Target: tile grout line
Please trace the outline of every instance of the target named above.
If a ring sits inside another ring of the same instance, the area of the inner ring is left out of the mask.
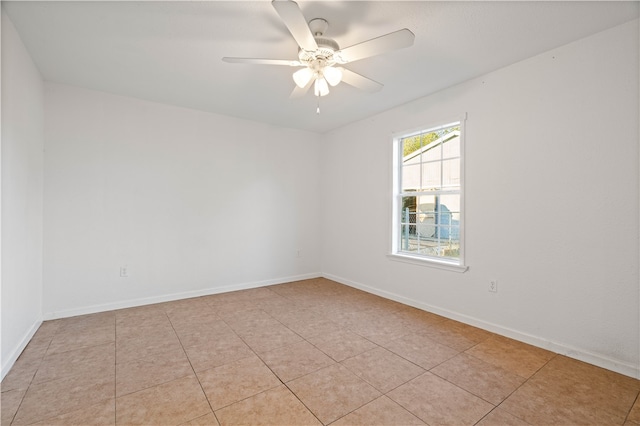
[[[59,325],[55,332],[51,338],[50,338],[46,348],[43,352],[43,354],[39,361],[29,382],[25,389],[25,391],[21,398],[17,408],[11,419],[9,423],[11,426],[16,419],[17,415],[28,392],[32,385],[36,375],[42,364],[49,350],[51,343],[57,334],[58,333]],[[33,339],[42,325],[42,323],[32,338]],[[27,350],[28,344],[23,352]]]
[[[494,409],[498,408],[521,420],[526,422],[526,420],[521,418],[520,416],[512,412],[507,409],[501,407],[502,404],[516,392],[526,384],[539,372],[554,359],[559,355],[555,353],[550,359],[545,362],[534,372],[527,378],[526,377],[524,382],[518,386],[503,399]]]
[[[211,412],[219,425],[220,422],[203,387],[199,377],[188,355],[180,337],[176,330],[171,318],[163,308],[163,313],[166,315],[171,327],[175,334],[180,344],[180,346],[188,362],[204,396],[211,410]],[[215,313],[209,304],[205,302],[209,310],[210,308],[215,315]],[[204,416],[203,415],[187,421],[191,421]]]
[[[640,391],[639,389],[638,394],[635,399],[628,411],[625,417],[625,425],[628,420],[629,422],[629,417],[636,403],[640,405]]]

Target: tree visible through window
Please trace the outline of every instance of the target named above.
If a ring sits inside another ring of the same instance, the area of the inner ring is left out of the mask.
[[[462,126],[460,121],[401,136],[395,139],[394,208],[394,230],[393,253],[443,261],[458,265],[462,264],[461,248],[462,184]]]

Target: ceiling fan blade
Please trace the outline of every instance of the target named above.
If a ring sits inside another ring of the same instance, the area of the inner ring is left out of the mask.
[[[291,93],[289,97],[291,99],[299,98],[305,95],[313,84],[314,84],[315,80],[315,78],[313,78],[302,88],[296,85],[294,89]]]
[[[260,65],[279,65],[290,66],[294,67],[303,65],[299,61],[291,60],[272,59],[250,58],[228,57],[223,57],[222,59],[224,62],[233,63],[259,64]]]
[[[297,43],[303,50],[314,51],[318,49],[318,46],[303,14],[297,3],[293,1],[272,0],[272,4],[276,11],[279,15]]]
[[[376,92],[382,89],[383,85],[382,84],[354,72],[344,68],[339,68],[342,72],[342,82],[350,85],[367,92],[372,93]]]
[[[382,36],[377,37],[340,50],[334,55],[338,58],[338,62],[343,64],[378,55],[410,46],[413,44],[415,36],[411,31],[405,28]]]

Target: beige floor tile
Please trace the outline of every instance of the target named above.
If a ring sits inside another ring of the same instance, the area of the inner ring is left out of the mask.
[[[334,322],[329,320],[324,320],[320,321],[301,321],[297,323],[293,324],[287,325],[290,329],[302,337],[306,339],[326,333],[337,332],[341,330],[340,326]]]
[[[348,287],[322,278],[43,322],[1,384],[1,424],[115,424],[211,424],[319,424],[421,424],[522,425],[526,424],[609,425],[640,426],[640,381]],[[207,395],[217,407],[214,414]]]
[[[277,325],[261,328],[257,328],[247,331],[237,332],[240,336],[251,349],[259,355],[272,350],[303,341],[302,337],[301,337],[283,325],[279,323]]]
[[[138,306],[127,308],[120,309],[112,311],[116,317],[116,325],[121,320],[131,317],[134,318],[143,318],[152,317],[164,314],[164,310],[162,308],[162,303],[157,303],[155,304],[151,304]]]
[[[510,372],[463,353],[447,361],[432,369],[431,372],[483,399],[495,405],[500,403],[514,391],[526,380],[522,377]]]
[[[13,390],[26,390],[31,383],[42,361],[42,358],[33,357],[29,358],[20,356],[11,369],[6,375],[2,381],[1,386],[2,392]]]
[[[493,409],[493,405],[428,372],[390,392],[387,396],[396,402],[428,424],[473,425]]]
[[[35,360],[42,359],[47,352],[52,341],[55,335],[50,335],[47,333],[41,334],[37,332],[34,336],[29,342],[21,354],[19,358],[26,360]]]
[[[430,326],[446,320],[444,317],[420,309],[405,305],[400,309],[395,312],[395,315],[402,320],[406,327],[412,331],[418,333],[426,331]]]
[[[62,322],[61,318],[56,320],[43,321],[34,336],[32,340],[37,340],[41,339],[50,341],[58,331]]]
[[[305,307],[293,301],[281,296],[265,299],[260,300],[260,309],[271,315],[288,311],[296,311],[304,308]]]
[[[620,424],[624,422],[633,401],[633,397],[623,393],[608,394],[609,389],[599,389],[592,384],[584,383],[575,383],[571,384],[563,380],[556,380],[546,377],[540,377],[536,375],[524,384],[500,405],[501,408],[518,417],[532,424],[556,423],[593,425],[608,424]],[[621,409],[620,406],[627,406],[627,409]]]
[[[447,346],[459,352],[467,350],[477,345],[477,341],[473,339],[474,336],[464,333],[457,327],[453,321],[448,320],[430,325],[428,329],[423,332],[425,336],[440,344]]]
[[[72,411],[78,410],[90,405],[115,397],[115,364],[114,369],[110,374],[104,371],[59,379],[31,385],[25,395],[14,420],[14,424],[29,424]]]
[[[346,330],[340,330],[340,331],[321,334],[308,339],[308,341],[335,360],[339,362],[361,353],[378,347],[376,344],[356,334]]]
[[[273,315],[287,327],[304,338],[307,338],[330,332],[339,331],[341,327],[321,314],[317,312],[306,309],[292,311],[284,311]]]
[[[183,320],[200,316],[201,315],[205,315],[213,312],[211,307],[204,298],[198,297],[194,298],[182,299],[159,304],[159,307],[173,320]]]
[[[49,418],[34,424],[45,426],[68,426],[75,425],[79,426],[108,425],[115,425],[115,399],[109,399],[87,406],[75,411],[69,412],[55,417]]]
[[[201,344],[193,346],[186,346],[185,350],[190,361],[193,367],[196,372],[220,366],[235,361],[249,357],[255,356],[255,354],[244,342],[244,341],[234,334],[225,334]]]
[[[195,376],[189,376],[120,397],[116,399],[116,424],[137,425],[174,425],[183,423],[205,415],[211,411],[205,396]]]
[[[121,363],[116,366],[116,396],[118,397],[193,374],[191,365],[183,349],[180,347],[169,346],[166,350],[157,352],[152,355],[125,363]]]
[[[48,354],[43,360],[34,378],[33,383],[38,383],[77,375],[81,375],[98,371],[103,371],[112,372],[115,364],[115,343],[108,343],[101,345],[88,347],[64,352]]]
[[[169,314],[169,318],[172,325],[177,332],[187,330],[192,327],[214,325],[217,323],[224,323],[222,319],[211,310],[208,306],[206,311],[199,310],[183,312],[179,311]]]
[[[393,389],[425,372],[424,369],[385,349],[380,347],[371,350],[345,360],[340,363],[347,367],[355,374],[373,386],[382,393],[386,393]]]
[[[371,326],[365,326],[357,328],[352,328],[353,331],[370,341],[378,345],[382,345],[405,335],[409,333],[409,330],[401,326],[388,326],[378,327],[373,325]]]
[[[636,399],[635,403],[629,413],[627,417],[627,421],[635,423],[640,424],[640,394]]]
[[[402,320],[391,313],[387,313],[377,310],[371,310],[355,312],[351,318],[344,321],[342,325],[357,334],[377,344],[382,344],[399,338],[411,332],[406,328]]]
[[[114,342],[115,340],[115,319],[114,324],[110,325],[92,326],[84,327],[79,325],[59,331],[52,340],[47,351],[48,354],[64,352],[92,346],[96,346]]]
[[[60,322],[59,327],[56,334],[74,330],[81,331],[92,329],[97,330],[107,327],[115,327],[115,321],[116,315],[115,311],[107,311],[98,313],[82,315],[78,316],[61,319]]]
[[[181,426],[218,426],[219,422],[213,412],[207,414],[194,419],[182,424]]]
[[[450,323],[451,329],[471,340],[476,343],[480,343],[488,339],[497,335],[488,331],[457,321],[446,319],[445,321]],[[439,323],[432,326],[437,328],[438,324],[443,324],[444,323]]]
[[[335,361],[306,341],[276,349],[265,353],[261,355],[262,359],[273,372],[284,382],[286,382],[335,363]]]
[[[640,381],[627,376],[576,360],[564,356],[556,355],[538,372],[537,377],[542,377],[555,378],[561,383],[565,381],[569,381],[588,384],[596,388],[603,388],[608,387],[607,392],[616,392],[617,390],[634,393],[640,391]]]
[[[17,390],[2,391],[0,395],[0,424],[7,425],[11,423],[26,392],[26,389],[21,389]]]
[[[294,393],[315,415],[321,421],[326,424],[330,423],[373,400],[381,395],[377,390],[353,374],[345,367],[339,364],[335,364],[289,382],[288,386]]]
[[[249,300],[226,301],[217,299],[206,299],[209,305],[217,315],[224,319],[230,318],[235,316],[239,313],[255,310],[260,308],[259,304]],[[215,295],[219,297],[223,295]],[[212,298],[216,296],[208,296]]]
[[[148,339],[154,336],[163,336],[175,334],[174,329],[169,320],[165,315],[164,319],[157,319],[150,321],[144,321],[137,323],[134,321],[129,321],[116,327],[116,341],[120,341],[132,339]]]
[[[159,305],[154,304],[115,311],[116,317],[116,327],[117,331],[121,327],[151,327],[168,323],[168,318],[165,312],[161,309]]]
[[[118,364],[132,361],[150,356],[162,352],[171,348],[177,349],[182,347],[181,343],[173,330],[169,330],[158,333],[150,332],[151,333],[136,338],[120,339],[116,340],[116,361]]]
[[[414,363],[427,370],[428,370],[457,355],[460,352],[445,345],[440,344],[420,333],[413,333],[383,344],[385,348]]]
[[[261,309],[253,309],[249,310],[236,312],[225,317],[224,322],[229,325],[229,327],[239,334],[251,333],[253,330],[281,326],[281,323],[273,317]]]
[[[476,426],[526,426],[530,424],[509,413],[497,407],[483,418]]]
[[[537,425],[552,424],[565,424],[570,425],[574,424],[589,425],[593,425],[597,424],[595,414],[593,410],[587,407],[582,407],[565,395],[557,394],[551,394],[546,390],[536,386],[532,385],[527,382],[504,401],[500,406],[500,408],[517,417],[531,424]]]
[[[352,412],[331,424],[333,426],[389,426],[396,425],[400,426],[419,425],[426,425],[421,420],[387,397],[381,396],[360,408]]]
[[[468,354],[489,363],[519,375],[525,378],[529,378],[552,358],[554,354],[548,351],[506,338],[498,336],[493,336],[485,341],[467,350]]]
[[[568,422],[587,424],[612,423],[623,424],[640,390],[640,382],[625,376],[558,355],[546,365],[503,403],[501,407],[513,414],[531,423],[549,422],[556,418],[564,419]]]
[[[216,410],[269,389],[279,386],[281,382],[259,358],[253,356],[218,367],[198,372],[197,375],[212,408]]]
[[[182,345],[186,347],[206,344],[212,340],[218,339],[224,335],[235,335],[235,333],[223,320],[218,320],[210,323],[187,326],[176,327],[175,329]]]
[[[284,386],[282,385],[258,394],[216,411],[221,425],[321,425],[320,421]]]

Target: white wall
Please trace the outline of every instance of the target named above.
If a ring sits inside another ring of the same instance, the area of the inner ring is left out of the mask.
[[[637,20],[505,68],[328,134],[323,139],[322,163],[323,211],[323,272],[326,276],[597,364],[633,376],[640,377],[638,242],[638,119],[638,24]],[[466,258],[470,269],[464,274],[397,262],[386,258],[389,248],[391,184],[391,133],[457,117],[466,112]],[[497,278],[499,293],[488,293],[488,283]]]
[[[61,85],[45,83],[45,128],[44,315],[50,318],[280,282],[319,275],[319,136],[313,133],[284,129],[222,116]],[[128,266],[129,278],[120,277],[120,266]]]
[[[12,24],[3,11],[1,25],[2,75],[1,79],[2,127],[1,171],[2,183],[2,211],[1,227],[2,231],[1,316],[1,342],[2,378],[6,373],[30,339],[42,320],[42,218],[43,180],[42,176],[43,156],[43,86],[42,79]]]

